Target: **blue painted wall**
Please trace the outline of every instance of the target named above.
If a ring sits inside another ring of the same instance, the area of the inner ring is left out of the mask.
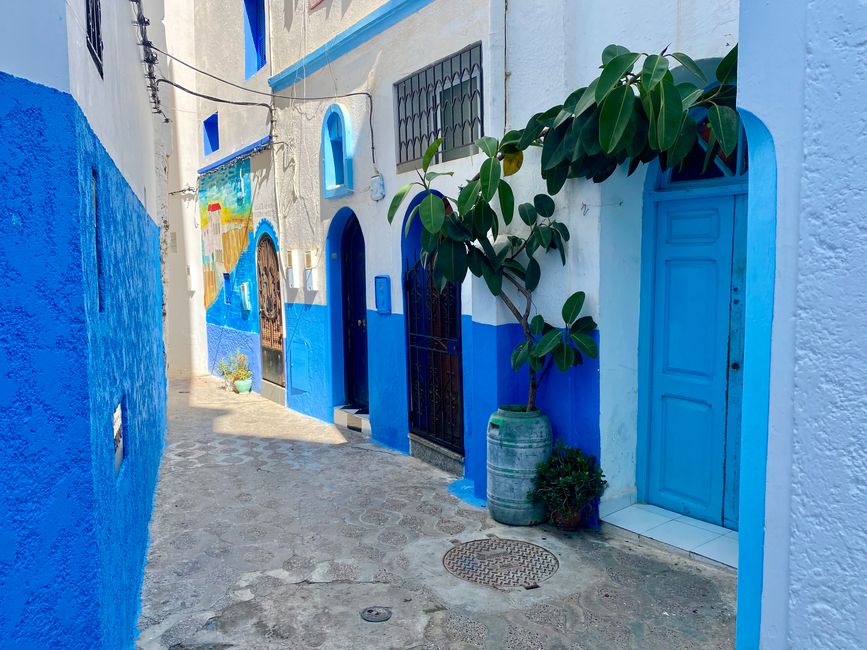
[[[386,446],[404,453],[409,453],[408,371],[407,366],[406,327],[403,314],[380,314],[374,310],[368,310],[368,365],[370,400],[370,417],[373,439]]]
[[[0,393],[0,424],[4,433],[0,456],[0,604],[0,648],[132,648],[147,544],[147,532],[165,427],[165,383],[162,339],[159,231],[96,138],[71,96],[0,73],[0,172],[5,180],[0,223],[0,273],[5,279],[5,322],[0,337],[0,366],[5,389]],[[97,172],[100,204],[104,310],[98,312],[91,186],[93,169]],[[111,424],[114,407],[122,398],[126,406],[126,456],[120,474],[115,478]]]
[[[253,374],[253,380],[252,389],[257,392],[261,392],[261,357],[260,338],[258,333],[238,330],[230,327],[224,327],[208,321],[207,326],[208,348],[208,367],[211,373],[216,376],[220,376],[216,368],[219,361],[232,355],[239,350],[247,356],[249,367]]]
[[[297,303],[285,304],[285,322],[286,330],[285,350],[287,389],[286,393],[287,407],[327,422],[333,422],[332,383],[332,376],[330,372],[329,347],[330,337],[328,311],[326,307],[321,305]]]

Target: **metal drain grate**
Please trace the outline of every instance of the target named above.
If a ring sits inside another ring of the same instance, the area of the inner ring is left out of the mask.
[[[555,555],[540,546],[523,541],[491,537],[456,545],[444,555],[443,565],[450,573],[463,580],[500,589],[519,588],[531,589],[552,576],[559,569],[559,563]]]

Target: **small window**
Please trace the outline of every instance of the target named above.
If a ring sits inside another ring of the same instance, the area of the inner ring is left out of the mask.
[[[204,152],[206,156],[216,151],[220,148],[219,135],[219,125],[218,114],[215,113],[203,121],[203,130]]]
[[[266,60],[266,51],[265,4],[264,0],[244,0],[245,78],[250,78],[265,66]]]
[[[100,0],[86,0],[86,27],[87,45],[101,78],[103,75],[103,44],[101,36],[101,13]]]
[[[326,112],[322,130],[322,144],[321,148],[323,193],[326,198],[345,196],[353,191],[353,177],[350,135],[347,119],[342,108],[334,103]]]
[[[397,122],[397,155],[398,171],[408,171],[419,167],[425,151],[436,138],[443,138],[441,152],[435,162],[451,160],[474,153],[476,149],[474,143],[483,133],[483,92],[481,44],[476,44],[402,79],[394,85]]]

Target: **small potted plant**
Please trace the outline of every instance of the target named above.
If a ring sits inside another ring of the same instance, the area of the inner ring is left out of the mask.
[[[578,529],[587,508],[604,493],[607,483],[595,457],[587,455],[578,449],[558,446],[546,461],[538,465],[534,488],[527,497],[543,504],[551,522],[565,531]]]
[[[226,359],[221,359],[217,364],[216,369],[217,371],[223,379],[224,383],[224,390],[229,390],[231,387],[233,379],[232,374],[232,369],[229,363]]]
[[[233,368],[232,373],[233,382],[235,391],[240,394],[245,394],[251,392],[253,374],[248,365],[247,357],[238,350],[233,358],[232,363]]]

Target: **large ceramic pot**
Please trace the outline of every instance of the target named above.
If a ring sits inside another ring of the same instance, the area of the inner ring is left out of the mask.
[[[539,524],[545,520],[545,506],[528,498],[528,493],[533,489],[537,466],[550,456],[552,449],[552,435],[551,426],[547,416],[538,411],[526,412],[522,406],[504,406],[489,418],[487,433],[487,501],[491,516],[498,522],[510,525],[525,526]]]
[[[235,380],[234,383],[235,390],[239,393],[242,394],[250,393],[252,385],[252,378],[244,380]]]

